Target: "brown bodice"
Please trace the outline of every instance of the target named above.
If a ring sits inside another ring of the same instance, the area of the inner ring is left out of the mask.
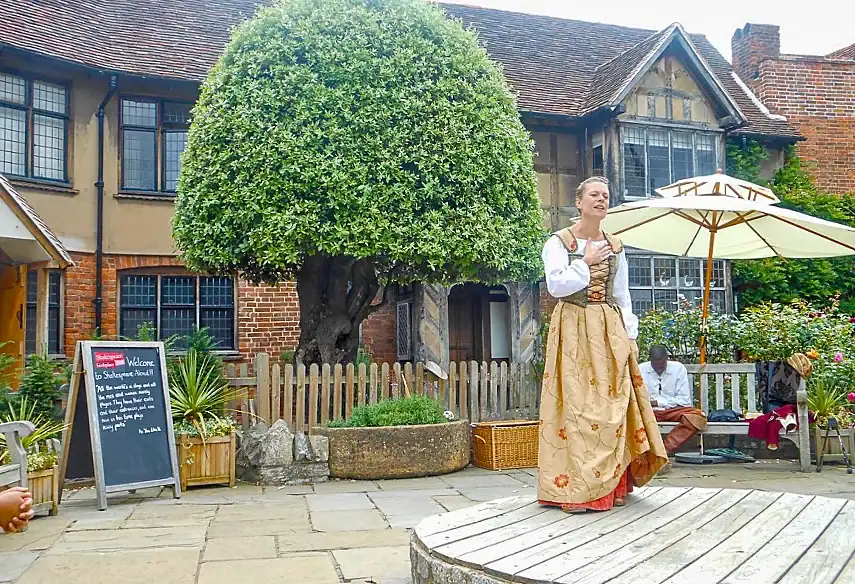
[[[590,278],[589,285],[584,289],[560,300],[582,306],[592,303],[603,303],[616,306],[613,294],[615,276],[617,269],[617,254],[623,250],[622,244],[618,238],[607,234],[606,238],[615,255],[600,263],[590,267]],[[578,242],[568,227],[555,233],[562,242],[570,255],[571,261],[583,257],[578,248]]]

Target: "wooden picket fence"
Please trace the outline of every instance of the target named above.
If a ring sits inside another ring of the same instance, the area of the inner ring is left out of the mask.
[[[467,419],[473,422],[502,419],[537,419],[540,393],[539,381],[530,364],[486,362],[451,363],[445,380],[438,378],[421,364],[398,364],[322,365],[301,366],[270,364],[269,354],[258,353],[251,365],[227,365],[226,373],[230,386],[243,390],[244,396],[231,406],[237,411],[243,428],[261,420],[269,425],[282,418],[296,432],[311,432],[313,428],[333,420],[346,420],[350,418],[354,407],[407,395],[429,395],[437,399],[458,419]]]

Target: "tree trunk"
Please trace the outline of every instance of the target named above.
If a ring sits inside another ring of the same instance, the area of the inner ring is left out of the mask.
[[[326,363],[333,364],[354,362],[358,352],[360,324],[381,305],[372,305],[380,288],[373,260],[321,255],[309,256],[297,276],[297,288],[300,306],[300,339],[294,360],[299,364]]]

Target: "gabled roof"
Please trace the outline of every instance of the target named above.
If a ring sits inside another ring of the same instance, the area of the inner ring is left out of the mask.
[[[46,255],[45,260],[50,259],[56,261],[62,269],[73,265],[73,261],[61,242],[42,220],[36,212],[29,204],[12,186],[4,176],[0,173],[0,205],[5,205],[17,219],[30,236],[39,244]],[[3,247],[3,239],[0,237],[0,247]]]
[[[826,57],[830,59],[851,60],[855,60],[855,44],[853,44],[828,54]]]
[[[112,73],[201,82],[226,45],[231,27],[253,14],[259,5],[270,0],[15,0],[0,2],[0,48],[7,47]],[[629,66],[636,58],[617,59],[622,55],[649,56],[656,38],[663,39],[666,33],[640,29],[452,4],[441,4],[448,14],[475,29],[490,55],[503,65],[507,78],[517,93],[521,111],[575,117],[585,114],[596,100],[609,99],[611,88],[620,88],[635,68]],[[769,118],[731,76],[732,68],[703,35],[685,35],[723,89],[737,105],[749,123],[738,132],[800,139],[798,132],[783,120]]]
[[[680,24],[674,23],[665,29],[656,33],[597,68],[591,86],[586,104],[587,111],[592,111],[600,107],[617,107],[655,64],[664,52],[675,43],[679,45],[697,73],[701,83],[719,103],[719,107],[737,120],[740,124],[747,121],[739,107],[723,87],[704,59],[698,52]]]

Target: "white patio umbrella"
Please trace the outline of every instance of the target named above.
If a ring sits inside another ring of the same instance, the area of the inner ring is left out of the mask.
[[[777,206],[778,199],[772,192],[757,185],[742,190],[714,187],[734,179],[718,173],[716,182],[705,176],[696,179],[705,183],[692,190],[687,188],[684,181],[661,189],[663,198],[627,203],[611,209],[603,223],[604,230],[620,237],[626,245],[665,254],[707,259],[702,315],[701,364],[706,362],[706,338],[713,259],[756,259],[770,257],[797,258],[813,258],[855,255],[855,229]],[[676,187],[683,183],[682,191]],[[690,190],[695,194],[683,194]]]

